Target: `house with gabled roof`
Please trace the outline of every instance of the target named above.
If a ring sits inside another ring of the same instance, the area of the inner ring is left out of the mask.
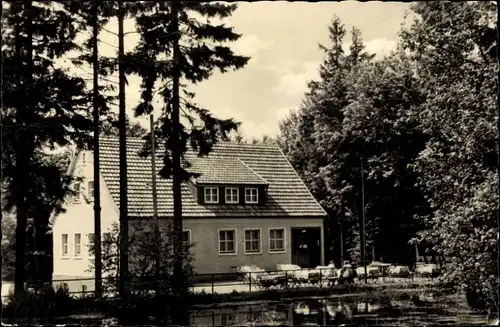
[[[190,151],[184,156],[191,166],[186,169],[197,174],[182,186],[182,206],[184,237],[192,245],[195,273],[224,273],[233,271],[240,266],[253,264],[265,269],[276,269],[276,264],[298,264],[304,267],[314,267],[324,263],[324,242],[323,223],[326,213],[314,198],[277,145],[249,144],[222,142],[215,145],[212,152],[207,157],[200,157],[194,152]],[[71,174],[80,178],[73,187],[79,194],[67,202],[66,211],[53,219],[54,268],[53,275],[54,280],[70,278],[92,278],[92,273],[88,272],[91,256],[88,250],[94,231],[93,208],[93,159],[91,151],[80,151],[71,164]],[[128,185],[128,216],[131,221],[153,219],[152,176],[151,159],[139,156],[144,140],[137,138],[127,138]],[[120,193],[119,172],[119,138],[110,136],[100,138],[100,157],[101,213],[103,238],[112,225],[119,220]],[[172,182],[157,175],[157,210],[161,222],[169,223],[173,216]],[[159,147],[156,154],[157,172],[161,170],[163,150]]]

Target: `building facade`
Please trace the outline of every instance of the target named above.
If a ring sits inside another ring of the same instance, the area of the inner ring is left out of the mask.
[[[277,264],[295,263],[307,268],[324,264],[324,240],[323,223],[326,213],[313,197],[279,148],[273,145],[259,145],[222,142],[215,146],[210,155],[200,158],[195,152],[188,152],[185,157],[185,168],[194,176],[182,185],[183,217],[184,238],[192,245],[195,272],[199,274],[224,273],[231,272],[243,265],[255,265],[268,270],[276,269]],[[92,152],[82,150],[71,163],[70,173],[78,179],[73,186],[78,195],[67,201],[66,212],[52,218],[54,251],[54,280],[92,278],[91,264],[92,256],[88,249],[93,243],[94,221],[94,189]],[[130,222],[151,220],[153,216],[152,181],[151,157],[145,158],[139,155],[144,141],[137,138],[128,138],[127,143],[128,181],[128,214]],[[111,227],[119,218],[119,140],[113,137],[103,137],[100,141],[101,166],[100,171],[101,229],[105,238]],[[172,221],[173,205],[171,181],[157,175],[157,208],[161,224]],[[157,172],[161,171],[163,151],[160,147],[157,151]]]

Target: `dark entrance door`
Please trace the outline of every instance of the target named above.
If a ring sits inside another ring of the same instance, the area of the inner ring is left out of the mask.
[[[321,229],[319,228],[292,228],[291,231],[292,264],[296,264],[303,268],[313,268],[321,264]]]

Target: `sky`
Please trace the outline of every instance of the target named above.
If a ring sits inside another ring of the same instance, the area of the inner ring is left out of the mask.
[[[290,111],[299,107],[309,80],[317,78],[319,66],[323,60],[323,52],[318,48],[318,43],[329,45],[328,28],[334,15],[338,15],[348,31],[354,26],[360,29],[368,51],[381,56],[385,55],[395,48],[399,31],[410,4],[401,2],[359,2],[351,1],[310,3],[312,2],[264,1],[260,2],[238,2],[238,9],[224,23],[234,27],[235,32],[243,36],[230,46],[235,53],[252,57],[245,68],[223,74],[215,72],[212,77],[190,89],[196,93],[195,102],[202,107],[208,109],[218,118],[233,118],[241,123],[240,132],[248,139],[261,137],[265,135],[275,137],[279,131],[279,123]],[[140,79],[130,75],[126,91],[128,115],[133,118],[133,109],[139,101]],[[117,37],[111,33],[103,32],[101,36],[100,52],[104,55],[113,56],[119,43]],[[132,50],[137,40],[137,36],[129,33],[125,40],[125,50]],[[132,31],[134,27],[133,20],[125,22],[125,31]],[[138,119],[144,127],[149,128],[149,117]],[[106,28],[111,31],[117,31],[117,23],[112,21]],[[156,106],[154,114],[157,117],[161,111],[161,106]]]

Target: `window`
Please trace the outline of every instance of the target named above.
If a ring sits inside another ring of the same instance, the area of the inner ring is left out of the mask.
[[[258,229],[253,229],[249,230],[245,230],[245,253],[258,253],[261,251],[260,248],[260,230]]]
[[[68,234],[62,234],[62,247],[61,252],[63,257],[67,257],[68,255]]]
[[[75,193],[74,198],[74,202],[76,203],[80,203],[80,197],[81,183],[77,182],[75,184],[74,182],[73,190]]]
[[[220,230],[219,233],[219,253],[222,254],[235,254],[236,252],[235,234],[235,230]]]
[[[86,156],[85,152],[82,152],[82,163],[84,163],[85,165],[86,161]]]
[[[76,233],[75,235],[74,233],[74,256],[77,257],[81,257],[81,235],[80,233]]]
[[[91,199],[95,198],[94,197],[94,181],[88,181],[88,197]]]
[[[256,188],[246,188],[245,191],[245,202],[248,203],[258,203],[258,189]]]
[[[230,187],[225,189],[225,202],[228,203],[239,203],[239,189],[237,188]]]
[[[284,228],[281,228],[277,229],[269,229],[269,251],[272,252],[284,252],[285,250],[285,230]]]
[[[204,192],[205,203],[217,203],[219,202],[218,195],[219,189],[216,187],[205,187]]]

